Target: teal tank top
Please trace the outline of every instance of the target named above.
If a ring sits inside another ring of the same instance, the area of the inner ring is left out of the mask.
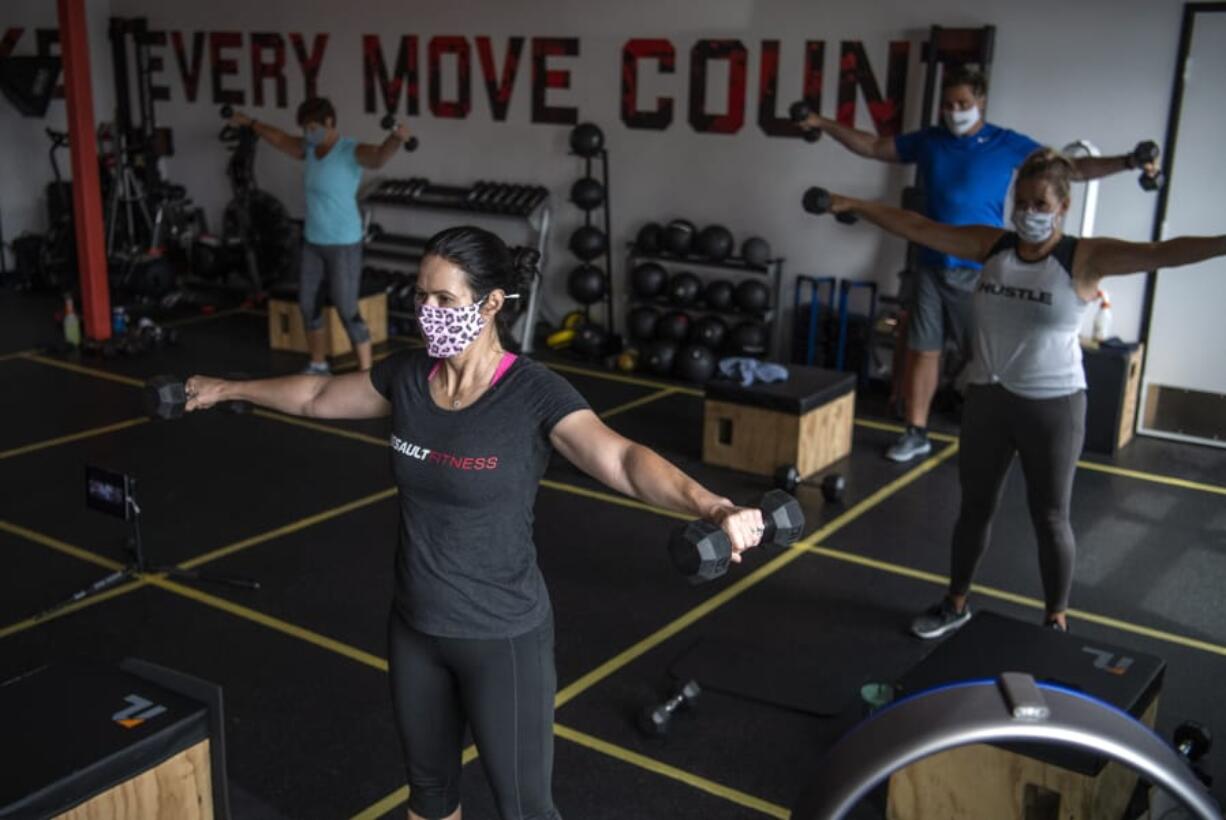
[[[363,171],[356,158],[357,141],[342,136],[322,159],[317,157],[314,149],[306,147],[304,184],[306,207],[304,237],[307,242],[319,245],[346,245],[360,242],[362,238],[362,225],[356,197]]]

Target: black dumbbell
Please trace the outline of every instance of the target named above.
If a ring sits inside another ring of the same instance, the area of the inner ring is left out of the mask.
[[[829,191],[823,188],[814,186],[808,189],[803,196],[802,203],[804,210],[815,215],[823,215],[829,212],[831,205],[831,195]],[[842,212],[835,215],[836,220],[841,223],[850,225],[856,223],[859,219],[854,214],[847,212]]]
[[[503,196],[505,186],[500,183],[486,183],[481,193],[476,200],[475,205],[478,209],[487,211],[492,210],[497,200]]]
[[[675,530],[670,537],[669,550],[674,565],[691,583],[698,584],[717,578],[726,573],[731,558],[732,546],[727,534],[719,527],[704,520],[695,520]],[[800,537],[804,527],[804,515],[798,501],[786,492],[776,489],[766,493],[758,504],[765,524],[760,543],[784,546],[792,543]]]
[[[663,737],[668,734],[673,716],[681,709],[693,709],[701,693],[701,689],[695,680],[689,680],[664,702],[643,707],[638,716],[638,728],[648,737]]]
[[[1131,167],[1140,167],[1158,160],[1161,150],[1155,141],[1140,141],[1129,156]],[[1155,191],[1163,187],[1165,180],[1160,170],[1156,175],[1151,176],[1143,172],[1138,179],[1138,183],[1143,190],[1150,191]]]
[[[1173,741],[1176,751],[1190,762],[1196,762],[1206,754],[1212,747],[1212,736],[1208,728],[1202,724],[1190,720],[1181,724],[1174,730]]]
[[[518,194],[522,186],[510,184],[504,184],[500,186],[500,192],[491,203],[491,207],[497,212],[502,213],[508,210],[511,203]]]
[[[799,125],[815,112],[806,100],[799,100],[791,105],[789,109],[789,117],[793,123]],[[821,139],[822,131],[816,128],[805,128],[803,137],[807,143],[815,143]]]
[[[391,131],[396,126],[396,119],[392,114],[388,113],[380,120],[380,126],[385,130]],[[418,140],[415,136],[411,136],[408,140],[404,142],[404,150],[411,152],[416,150],[420,144]]]
[[[826,502],[831,503],[841,502],[846,488],[846,479],[838,472],[825,475],[820,484],[821,493]],[[783,465],[775,473],[775,486],[779,489],[789,493],[793,493],[798,485],[808,482],[801,478],[796,465]]]
[[[511,205],[511,212],[518,214],[527,214],[530,210],[529,205],[538,197],[538,189],[534,186],[522,186],[520,193],[513,201]]]
[[[187,398],[184,380],[172,375],[159,375],[147,380],[143,388],[143,402],[147,415],[154,419],[169,420],[178,419],[184,414]],[[215,406],[222,410],[238,413],[247,412],[250,408],[245,402],[222,402]]]

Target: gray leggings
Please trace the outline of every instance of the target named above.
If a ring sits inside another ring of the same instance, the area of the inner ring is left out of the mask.
[[[1073,577],[1075,542],[1069,518],[1074,473],[1084,440],[1086,401],[1085,391],[1051,399],[1037,400],[1023,398],[998,385],[971,385],[967,391],[960,438],[959,469],[962,498],[960,515],[953,536],[950,592],[965,596],[989,540],[992,522],[1015,451],[1020,457],[1030,515],[1039,548],[1039,562],[1048,612],[1062,612],[1067,608]]]
[[[356,345],[370,341],[370,332],[359,312],[358,304],[361,284],[361,260],[362,246],[360,242],[346,245],[319,245],[304,241],[301,261],[299,303],[307,330],[314,331],[323,328],[323,290],[326,279],[331,303],[336,309],[352,344]]]

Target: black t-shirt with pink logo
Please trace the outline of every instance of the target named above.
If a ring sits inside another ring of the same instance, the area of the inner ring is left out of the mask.
[[[391,455],[393,475],[399,490],[401,517],[397,555],[395,607],[412,627],[429,635],[464,638],[501,638],[522,634],[540,625],[551,610],[548,595],[537,563],[533,534],[535,496],[553,450],[548,436],[556,423],[569,414],[590,407],[569,382],[541,364],[521,356],[472,405],[455,411],[440,408],[430,395],[428,377],[435,362],[422,351],[410,351],[379,362],[371,371],[371,383],[392,405]]]

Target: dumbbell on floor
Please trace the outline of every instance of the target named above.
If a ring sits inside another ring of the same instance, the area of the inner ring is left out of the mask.
[[[380,122],[380,126],[384,129],[390,131],[394,129],[396,125],[396,118],[390,113],[384,116]],[[408,140],[404,142],[404,150],[411,152],[417,150],[419,143],[418,139],[414,136],[410,136]]]
[[[1206,754],[1212,747],[1212,736],[1208,727],[1196,722],[1188,721],[1178,725],[1173,734],[1173,741],[1176,751],[1190,762],[1196,762]]]
[[[702,583],[719,577],[726,573],[731,558],[732,546],[728,535],[719,527],[705,520],[695,520],[675,530],[670,538],[669,549],[674,566],[694,584]],[[758,504],[763,516],[764,529],[760,543],[786,546],[799,539],[804,527],[804,515],[798,500],[777,488],[766,493]]]
[[[793,123],[800,125],[810,116],[816,112],[813,109],[806,100],[799,100],[791,105],[789,109],[789,117]],[[816,128],[805,128],[803,136],[806,142],[815,143],[821,139],[822,131]]]
[[[823,497],[827,503],[836,503],[842,500],[846,487],[845,477],[837,473],[830,473],[823,478],[819,486]],[[797,486],[803,483],[808,483],[801,477],[796,465],[782,465],[775,473],[775,486],[779,489],[789,493],[794,492]]]
[[[803,196],[802,203],[804,210],[815,215],[823,215],[829,212],[832,204],[832,198],[830,192],[823,188],[814,186],[808,189]],[[844,224],[855,224],[859,218],[854,214],[847,212],[842,212],[835,215],[836,220]]]
[[[1160,155],[1160,149],[1155,141],[1140,141],[1129,155],[1130,167],[1137,168],[1157,161]],[[1155,191],[1163,187],[1165,180],[1164,176],[1160,171],[1152,176],[1143,172],[1138,179],[1138,183],[1143,190],[1150,191]]]
[[[701,693],[701,689],[696,681],[690,680],[685,683],[670,697],[661,703],[643,707],[638,716],[638,728],[648,737],[663,737],[668,734],[673,716],[680,710],[693,709]]]

